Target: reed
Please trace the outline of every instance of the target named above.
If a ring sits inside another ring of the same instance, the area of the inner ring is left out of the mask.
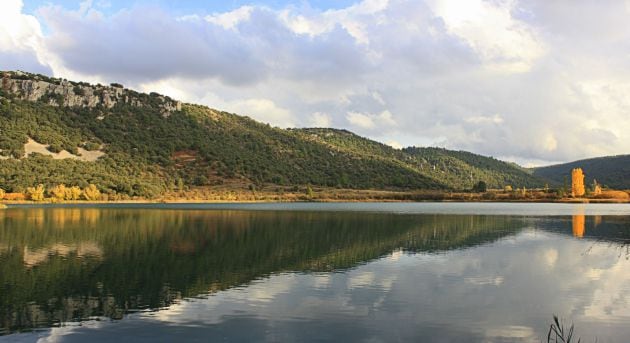
[[[559,319],[556,315],[553,315],[554,321],[550,326],[548,333],[547,340],[548,343],[569,343],[573,342],[574,325],[573,324],[569,327],[568,331],[566,331],[563,323]],[[577,343],[581,343],[581,339],[578,338]]]

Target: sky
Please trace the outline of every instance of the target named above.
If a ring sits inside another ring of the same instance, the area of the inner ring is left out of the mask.
[[[156,91],[178,99],[244,115],[280,127],[341,127],[398,148],[404,146],[435,146],[474,152],[531,166],[565,162],[583,158],[630,153],[630,37],[630,0],[603,1],[569,0],[317,0],[147,1],[1,0],[0,5],[0,70],[25,70],[73,80],[106,83],[117,82],[140,91]]]

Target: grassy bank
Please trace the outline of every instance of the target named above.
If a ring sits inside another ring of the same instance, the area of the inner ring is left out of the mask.
[[[214,203],[229,202],[419,202],[426,201],[441,202],[550,202],[567,203],[630,203],[630,194],[625,191],[606,191],[599,195],[575,198],[563,196],[559,196],[557,192],[539,189],[510,191],[500,190],[489,190],[485,192],[454,192],[430,190],[407,191],[385,190],[366,190],[312,187],[284,187],[270,186],[259,189],[252,188],[233,188],[201,187],[178,192],[171,192],[155,198],[147,198],[137,197],[125,199],[109,199],[104,194],[100,199],[88,201],[91,203],[127,203],[150,202],[159,203],[210,202]],[[53,203],[86,203],[87,201],[62,201],[51,198],[46,198],[41,201],[21,200],[0,200],[0,203],[10,204]]]

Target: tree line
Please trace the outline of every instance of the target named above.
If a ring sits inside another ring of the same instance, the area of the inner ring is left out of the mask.
[[[27,187],[24,193],[8,193],[4,190],[0,188],[0,200],[30,200],[39,202],[48,200],[52,202],[63,201],[75,201],[80,200],[95,201],[102,200],[102,194],[96,185],[90,184],[83,188],[76,186],[67,186],[64,184],[58,184],[48,189],[47,190],[43,184],[38,184],[37,186]]]

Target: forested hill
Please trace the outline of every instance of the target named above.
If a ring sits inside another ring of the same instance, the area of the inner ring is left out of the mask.
[[[456,185],[461,188],[466,187],[476,180],[483,180],[493,187],[499,187],[502,185],[512,185],[515,187],[535,187],[540,186],[543,182],[537,179],[533,179],[531,172],[515,164],[498,160],[492,157],[488,157],[464,151],[456,151],[439,148],[428,147],[424,148],[411,147],[403,149],[404,152],[412,156],[419,167],[422,171],[431,173],[435,175],[450,184]]]
[[[192,104],[184,104],[156,93],[145,94],[126,89],[121,84],[93,85],[21,72],[3,72],[0,93],[0,188],[10,192],[18,192],[40,183],[48,187],[60,184],[84,186],[93,183],[104,193],[128,196],[154,197],[173,189],[215,186],[228,183],[245,187],[274,184],[280,186],[315,186],[363,189],[469,189],[477,181],[484,181],[491,187],[516,186],[538,187],[543,182],[514,165],[473,154],[437,149],[408,148],[401,151],[343,130],[327,129],[281,129],[257,122],[247,117]]]
[[[346,130],[313,128],[295,130],[310,135],[313,140],[326,143],[335,148],[363,156],[386,160],[394,159],[411,167],[420,173],[451,187],[455,189],[469,189],[477,182],[483,180],[491,187],[502,188],[506,185],[533,187],[543,184],[540,180],[533,177],[529,171],[515,164],[498,160],[494,158],[463,151],[456,151],[439,148],[426,148],[410,147],[399,150],[384,144],[358,136]]]
[[[582,168],[585,175],[585,183],[592,184],[594,178],[598,183],[611,188],[618,189],[630,189],[630,155],[618,155],[580,160],[568,163],[549,166],[536,168],[533,171],[535,175],[549,180],[556,185],[561,185],[566,182],[570,185],[571,175],[572,168]]]

